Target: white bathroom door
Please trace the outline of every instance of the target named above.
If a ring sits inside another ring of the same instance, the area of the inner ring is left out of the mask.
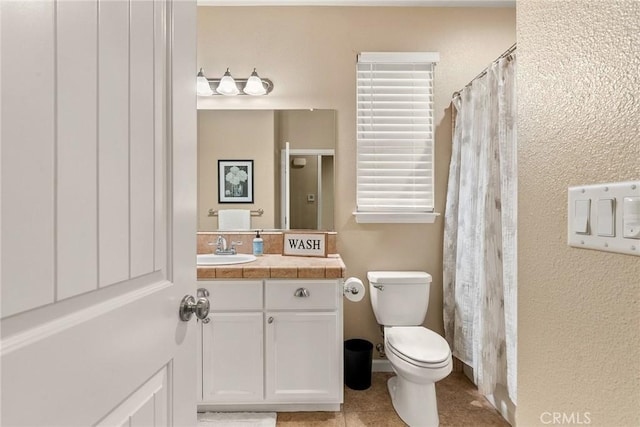
[[[194,426],[196,422],[196,321],[182,322],[178,315],[179,303],[185,294],[195,295],[196,164],[195,53],[196,1],[147,0],[49,1],[0,1],[1,109],[1,260],[0,425],[5,426]]]

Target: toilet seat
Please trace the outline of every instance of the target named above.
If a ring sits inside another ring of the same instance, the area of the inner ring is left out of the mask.
[[[420,326],[412,326],[410,327],[390,327],[385,330],[386,340],[389,348],[395,355],[409,363],[416,366],[426,368],[439,368],[451,363],[451,354],[449,346],[446,340],[438,334],[430,330]]]

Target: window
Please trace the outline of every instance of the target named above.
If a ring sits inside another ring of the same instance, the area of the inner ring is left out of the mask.
[[[362,53],[358,55],[357,68],[357,209],[354,214],[358,223],[406,223],[434,222],[437,215],[434,211],[434,139],[433,112],[433,69],[439,58],[439,53]]]

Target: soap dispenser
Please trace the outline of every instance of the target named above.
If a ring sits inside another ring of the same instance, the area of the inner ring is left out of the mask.
[[[261,238],[260,234],[260,230],[256,230],[256,236],[253,240],[253,253],[255,256],[259,256],[263,255],[264,245],[263,239]]]

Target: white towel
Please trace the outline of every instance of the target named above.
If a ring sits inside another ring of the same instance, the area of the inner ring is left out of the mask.
[[[218,229],[223,230],[249,230],[251,226],[250,219],[250,210],[244,209],[230,209],[226,210],[219,210],[218,215]]]

